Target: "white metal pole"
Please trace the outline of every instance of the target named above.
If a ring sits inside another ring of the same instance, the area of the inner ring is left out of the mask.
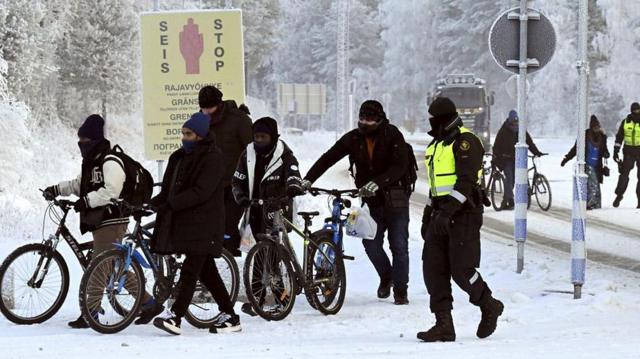
[[[528,157],[528,147],[526,143],[526,137],[528,117],[526,105],[527,89],[527,69],[528,65],[527,42],[527,27],[528,23],[527,0],[520,0],[520,43],[518,89],[517,93],[518,99],[518,114],[519,118],[518,139],[515,150],[515,202],[514,225],[514,237],[517,244],[517,273],[522,273],[524,266],[524,252],[527,232],[528,181],[527,177]]]
[[[580,299],[582,287],[585,281],[586,263],[586,247],[585,243],[586,221],[586,210],[587,176],[585,172],[585,136],[588,112],[588,91],[589,65],[587,56],[588,42],[588,0],[580,0],[579,9],[578,42],[578,57],[577,68],[579,76],[578,89],[578,119],[577,148],[577,163],[575,167],[573,193],[571,257],[571,266],[572,282],[574,286],[574,299]]]

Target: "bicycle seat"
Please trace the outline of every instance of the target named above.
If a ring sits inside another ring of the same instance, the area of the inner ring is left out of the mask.
[[[304,218],[311,218],[320,214],[318,211],[313,211],[315,212],[298,212],[297,214],[303,217]]]

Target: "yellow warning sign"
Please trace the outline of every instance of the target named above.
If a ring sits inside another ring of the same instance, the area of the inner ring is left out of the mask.
[[[239,104],[245,102],[244,56],[242,29],[242,15],[240,10],[209,10],[205,11],[173,12],[155,12],[142,14],[141,22],[143,98],[145,150],[146,158],[154,160],[164,160],[181,146],[181,126],[195,112],[199,111],[198,92],[203,86],[212,85],[222,90],[225,99],[235,100]]]

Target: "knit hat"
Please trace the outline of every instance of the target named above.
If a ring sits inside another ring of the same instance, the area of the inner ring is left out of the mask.
[[[514,121],[519,120],[518,114],[516,110],[511,110],[508,115],[508,120],[510,121]]]
[[[209,132],[210,120],[210,116],[200,112],[192,114],[191,118],[184,123],[183,128],[187,128],[191,130],[199,136],[203,138],[207,136]]]
[[[376,121],[379,122],[386,119],[386,115],[384,111],[383,107],[381,103],[375,100],[368,100],[363,102],[360,108],[359,113],[359,117],[371,117],[376,118]]]
[[[200,108],[211,108],[216,106],[222,102],[223,93],[220,90],[213,86],[208,85],[201,88],[199,92],[198,99]]]
[[[636,102],[634,102],[633,104],[632,102],[631,108],[631,112],[638,111],[640,111],[640,104]]]
[[[93,114],[86,118],[86,119],[79,129],[78,132],[78,137],[88,138],[92,140],[99,140],[104,139],[104,127],[105,121],[99,114]]]
[[[253,133],[266,133],[270,135],[274,139],[279,136],[278,131],[277,123],[275,119],[268,117],[263,117],[254,122],[253,127]]]
[[[457,117],[457,112],[455,104],[447,97],[438,97],[430,104],[428,111],[431,116],[433,116],[434,120],[448,120]]]
[[[600,127],[601,125],[598,119],[595,115],[591,115],[590,120],[589,128],[593,128],[597,126]]]

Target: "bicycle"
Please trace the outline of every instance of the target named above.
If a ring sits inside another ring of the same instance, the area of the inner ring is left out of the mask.
[[[50,201],[45,211],[43,222],[43,239],[41,243],[33,243],[24,245],[14,250],[4,261],[0,267],[0,310],[7,319],[16,324],[35,324],[44,322],[57,313],[67,296],[69,287],[69,273],[67,263],[57,248],[62,239],[68,244],[83,270],[86,271],[92,256],[93,241],[79,243],[73,236],[66,225],[68,214],[75,202],[55,199]],[[54,233],[45,238],[44,233],[47,216],[58,226]],[[60,214],[56,209],[62,210]]]
[[[532,162],[532,167],[528,169],[528,204],[529,209],[531,202],[531,195],[535,196],[538,205],[542,211],[547,211],[550,209],[552,201],[552,195],[550,186],[546,176],[538,172],[536,162],[537,156],[528,155]],[[532,171],[533,173],[531,177],[529,175]]]
[[[91,328],[103,334],[111,334],[119,332],[129,326],[141,308],[146,278],[141,268],[149,268],[153,275],[153,297],[159,303],[175,300],[178,290],[178,281],[181,264],[175,256],[156,256],[151,253],[150,244],[151,233],[141,225],[141,218],[155,214],[148,206],[138,207],[130,205],[123,201],[115,201],[132,213],[136,223],[133,231],[125,237],[123,244],[116,244],[116,248],[102,253],[93,261],[81,280],[79,301],[83,316]],[[216,313],[212,307],[215,303],[202,284],[198,283],[191,304],[185,315],[187,322],[198,328],[207,328],[211,326]],[[234,258],[229,252],[223,249],[222,256],[215,261],[230,294],[232,304],[236,301],[239,288],[239,271]]]
[[[249,252],[245,261],[244,272],[244,281],[247,297],[255,312],[266,320],[282,320],[291,312],[297,295],[304,290],[307,301],[315,309],[326,315],[337,314],[343,305],[346,292],[346,277],[344,259],[354,259],[344,255],[342,246],[343,228],[346,217],[341,211],[350,207],[350,200],[341,197],[345,195],[357,197],[357,190],[340,191],[311,188],[308,192],[315,196],[321,193],[328,193],[336,197],[333,200],[332,217],[325,219],[325,224],[321,230],[311,233],[310,228],[313,219],[320,212],[297,212],[304,220],[304,229],[299,228],[282,215],[282,208],[289,202],[288,198],[268,200],[259,200],[253,203],[263,205],[265,212],[273,211],[273,225],[266,234],[257,234],[259,241]],[[298,262],[297,256],[286,230],[290,229],[303,238],[303,255],[302,264]]]
[[[485,153],[483,161],[482,182],[489,194],[492,205],[495,211],[500,211],[503,209],[504,201],[505,177],[495,164],[495,159],[498,157],[490,153]]]

